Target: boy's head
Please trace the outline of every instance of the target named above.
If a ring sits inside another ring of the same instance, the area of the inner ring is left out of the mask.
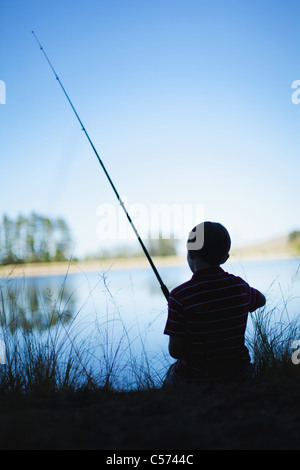
[[[231,245],[231,241],[230,236],[226,228],[219,223],[211,222],[204,222],[194,227],[191,232],[190,232],[187,245],[189,257],[193,260],[199,259],[204,262],[212,266],[217,266],[226,262],[229,257],[229,253]]]

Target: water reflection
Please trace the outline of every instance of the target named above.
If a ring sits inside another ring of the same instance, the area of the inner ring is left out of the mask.
[[[156,330],[156,334],[161,337],[167,313],[167,304],[156,279],[150,269],[135,269],[129,270],[111,271],[106,273],[94,272],[35,278],[16,278],[0,279],[0,325],[9,327],[10,331],[14,332],[18,329],[42,332],[59,324],[67,325],[74,321],[89,322],[92,326],[96,320],[107,324],[110,311],[114,315],[122,316],[122,322],[129,328],[137,324],[142,325],[142,330]],[[257,288],[268,296],[268,309],[289,301],[290,313],[299,313],[300,278],[299,267],[299,259],[292,260],[277,260],[260,262],[226,263],[224,269],[242,277],[253,286]],[[191,277],[191,273],[187,266],[163,267],[159,272],[170,290]]]
[[[74,348],[81,353],[75,357],[81,360],[82,350],[88,359],[90,368],[105,376],[114,376],[114,380],[131,383],[132,373],[136,381],[136,375],[145,370],[145,377],[163,377],[171,360],[168,354],[168,339],[163,333],[167,317],[167,304],[160,287],[151,270],[146,268],[127,270],[83,273],[35,278],[15,278],[0,279],[0,335],[2,339],[4,329],[12,338],[21,337],[25,331],[47,340],[54,338],[59,348]],[[227,262],[223,269],[240,276],[267,295],[267,310],[275,308],[281,320],[282,312],[286,312],[291,319],[300,313],[300,282],[299,259],[293,260],[278,260],[259,262]],[[190,278],[192,274],[185,265],[159,268],[162,278],[170,290]],[[246,330],[251,333],[252,326],[250,321]],[[8,343],[7,352],[11,350]]]
[[[46,285],[40,285],[36,280],[28,278],[29,279],[11,279],[2,281],[0,287],[0,325],[12,333],[15,333],[18,329],[24,332],[35,331],[42,333],[59,324],[66,325],[73,319],[76,308],[76,297],[69,286],[64,285],[59,289],[53,290]]]
[[[57,326],[71,329],[78,340],[83,341],[99,330],[101,334],[94,342],[99,345],[124,337],[124,332],[130,336],[128,342],[136,343],[142,339],[143,344],[147,344],[147,351],[167,351],[166,338],[163,333],[167,315],[167,304],[158,283],[151,270],[147,269],[140,269],[113,271],[104,273],[98,272],[82,273],[36,278],[16,278],[0,279],[0,326],[13,333],[17,331],[26,331],[43,333]],[[277,308],[281,311],[285,308],[291,317],[300,313],[300,284],[299,259],[292,260],[277,260],[260,262],[226,263],[224,269],[240,276],[267,295],[268,299],[267,305],[268,309]],[[160,273],[169,290],[192,277],[187,266],[161,267]]]

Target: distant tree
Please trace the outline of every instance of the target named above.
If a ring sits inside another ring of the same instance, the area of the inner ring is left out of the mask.
[[[289,241],[295,241],[300,240],[300,231],[296,230],[292,232],[289,235]]]
[[[63,219],[59,218],[55,222],[54,226],[55,236],[56,236],[55,241],[56,246],[54,258],[55,261],[63,261],[67,259],[70,255],[71,234],[68,225]]]
[[[45,217],[43,220],[43,247],[42,245],[43,253],[43,259],[46,263],[47,262],[51,261],[51,248],[52,238],[53,224],[51,220],[49,218]]]
[[[297,255],[299,255],[300,251],[300,231],[296,230],[292,232],[289,235],[288,240],[289,238],[289,243],[292,249],[295,253]]]
[[[26,255],[26,247],[25,243],[26,237],[26,230],[27,220],[24,216],[20,215],[19,214],[15,223],[15,239],[16,237],[15,243],[14,250],[19,262],[24,262]]]
[[[12,220],[5,214],[3,217],[3,240],[4,254],[3,261],[2,259],[3,264],[11,264],[15,262],[16,260],[13,250],[14,239],[14,235],[13,224]]]
[[[72,239],[70,230],[65,220],[59,218],[51,220],[51,219],[33,212],[27,217],[20,214],[15,220],[11,219],[6,215],[3,216],[2,223],[0,223],[0,261],[1,265],[10,264],[40,262],[61,261],[68,259],[70,252],[70,247]]]
[[[159,239],[151,239],[149,243],[149,252],[151,256],[171,256],[176,255],[176,243],[174,238],[163,238],[161,234],[160,234],[158,238]]]

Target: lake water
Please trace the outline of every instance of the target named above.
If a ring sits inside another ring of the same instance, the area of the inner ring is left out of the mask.
[[[52,317],[53,330],[60,324],[63,328],[66,338],[70,339],[90,353],[92,367],[99,367],[100,360],[105,357],[106,367],[112,367],[116,375],[126,374],[126,366],[132,367],[136,360],[138,368],[150,369],[151,374],[163,374],[172,360],[167,353],[168,338],[162,334],[167,318],[167,304],[151,268],[137,268],[129,270],[112,270],[105,272],[79,272],[74,274],[45,277],[31,277],[19,279],[0,279],[1,298],[7,315],[15,319],[18,315],[22,320],[13,322],[13,331],[26,327],[35,330],[41,336],[48,326],[49,316]],[[249,284],[258,289],[266,295],[268,308],[277,310],[279,316],[283,313],[291,319],[300,314],[300,258],[257,261],[228,261],[222,269],[244,278]],[[170,290],[192,276],[188,266],[160,267],[159,272],[164,282]]]

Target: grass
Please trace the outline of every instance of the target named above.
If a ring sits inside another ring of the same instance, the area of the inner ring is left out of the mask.
[[[279,283],[279,290],[281,293],[281,297],[275,307],[269,308],[267,302],[265,307],[261,308],[250,314],[250,320],[252,323],[252,331],[247,340],[251,356],[255,366],[255,377],[272,376],[275,378],[284,377],[290,373],[294,374],[296,370],[298,371],[292,361],[293,347],[293,342],[300,340],[300,314],[295,315],[290,319],[289,308],[289,301],[294,300],[293,297],[287,298],[288,293],[284,294]],[[266,297],[272,297],[272,284]],[[298,269],[292,281],[297,278],[298,273]],[[292,290],[291,286],[288,292]]]
[[[72,316],[71,310],[72,294],[67,293],[66,285],[67,273],[56,300],[50,291],[42,292],[28,292],[24,278],[17,286],[11,278],[4,281],[0,290],[0,339],[5,346],[5,364],[0,364],[0,393],[8,395],[51,396],[64,393],[106,391],[126,389],[145,390],[153,388],[162,383],[162,378],[153,363],[149,361],[142,335],[139,332],[133,340],[123,322],[120,312],[110,291],[105,275],[101,278],[107,298],[107,306],[105,314],[99,319],[95,305],[95,320],[93,324],[83,318],[79,319],[82,308]],[[89,298],[93,297],[91,288]]]
[[[262,309],[250,315],[254,326],[254,333],[252,337],[249,341],[249,348],[252,355],[255,367],[255,373],[258,378],[267,374],[272,374],[276,377],[294,370],[295,366],[292,361],[292,355],[293,351],[292,344],[300,338],[300,328],[299,317],[295,318],[291,321],[282,318],[278,319],[278,312],[275,308],[270,310]]]
[[[291,344],[300,338],[299,320],[289,321],[287,303],[275,309],[264,308],[251,314],[251,333],[247,339],[247,345],[256,367],[252,382],[210,386],[206,384],[198,391],[169,391],[161,387],[169,358],[149,358],[147,339],[140,331],[133,336],[124,323],[120,311],[104,275],[101,279],[107,300],[106,312],[90,326],[80,310],[72,315],[72,293],[67,292],[65,279],[57,299],[49,292],[29,295],[22,283],[17,287],[9,278],[0,287],[0,338],[6,345],[6,364],[0,365],[0,448],[6,450],[46,450],[177,449],[235,449],[240,450],[299,449],[299,377],[300,367],[291,362]],[[127,377],[127,381],[119,381],[120,376]],[[94,299],[90,288],[89,298]]]
[[[69,315],[65,308],[59,313],[59,306],[57,301],[50,310],[43,310],[44,317],[43,326],[38,322],[40,329],[37,330],[32,320],[36,311],[29,312],[30,319],[21,299],[21,287],[17,290],[9,286],[5,295],[2,289],[0,293],[1,317],[1,338],[5,345],[5,364],[1,365],[0,386],[0,391],[5,394],[24,394],[42,396],[49,396],[58,392],[74,390],[91,382],[92,378],[88,370],[88,364],[83,342],[79,348],[71,337],[72,324],[68,327],[65,323],[65,317]]]
[[[5,394],[49,397],[59,394],[84,391],[149,390],[161,387],[168,364],[168,357],[158,357],[156,362],[148,357],[146,340],[139,332],[133,341],[123,321],[114,297],[110,291],[105,275],[101,278],[108,301],[106,314],[100,321],[97,316],[91,333],[91,325],[78,324],[77,319],[81,310],[71,317],[72,294],[66,293],[66,274],[58,299],[53,299],[50,292],[33,294],[26,291],[25,280],[17,288],[11,279],[7,279],[0,290],[0,319],[1,323],[0,338],[5,345],[6,356],[4,364],[0,365],[0,393]],[[300,323],[298,318],[290,321],[287,314],[288,310],[286,301],[280,316],[277,308],[269,310],[264,308],[251,314],[252,333],[247,339],[247,345],[255,364],[255,378],[272,374],[278,377],[296,369],[291,360],[293,342],[300,339]],[[86,336],[83,340],[82,333],[86,329]],[[111,305],[114,312],[111,316]],[[127,377],[126,381],[119,379]]]

